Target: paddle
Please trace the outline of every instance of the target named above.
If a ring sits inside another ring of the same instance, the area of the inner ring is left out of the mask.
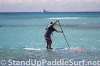
[[[60,22],[58,20],[59,25],[61,29],[66,42],[69,48],[70,48],[67,40],[62,28]]]

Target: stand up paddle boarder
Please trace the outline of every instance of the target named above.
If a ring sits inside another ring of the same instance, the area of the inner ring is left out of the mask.
[[[46,49],[47,48],[48,49],[52,49],[51,46],[52,42],[51,37],[52,32],[57,31],[55,32],[63,33],[63,31],[56,30],[53,26],[58,22],[60,21],[58,20],[54,21],[56,22],[51,22],[47,27],[44,35],[47,45]]]

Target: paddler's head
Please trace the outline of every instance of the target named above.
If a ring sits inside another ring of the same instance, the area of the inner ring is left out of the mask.
[[[53,22],[50,22],[50,24],[53,24]]]
[[[51,25],[52,23],[53,27],[55,25],[53,23],[55,22],[50,22]]]

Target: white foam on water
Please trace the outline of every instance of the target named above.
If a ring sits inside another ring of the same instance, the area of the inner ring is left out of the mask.
[[[43,49],[37,48],[24,48],[22,49],[31,50],[41,50]]]
[[[53,17],[51,18],[46,18],[49,19],[77,19],[79,17]]]

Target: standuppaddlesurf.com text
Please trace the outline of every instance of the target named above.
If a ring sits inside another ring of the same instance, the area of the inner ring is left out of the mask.
[[[97,61],[93,60],[95,61],[91,60],[93,61],[89,60],[83,59],[79,61],[77,61],[73,59],[66,60],[64,59],[58,59],[60,60],[55,59],[51,61],[49,61],[45,59],[39,60],[33,59],[29,59],[25,61],[26,60],[20,60],[22,61],[11,59],[6,60],[2,59],[1,61],[0,59],[0,65],[5,65],[14,66],[12,65],[16,66],[21,65],[19,66],[24,65],[31,65],[36,66],[45,65],[52,66],[50,65],[54,66],[55,64],[55,66],[59,65],[60,66],[64,65],[69,66],[74,66],[85,65],[89,65],[87,66],[93,65],[100,66],[100,60],[95,60]]]

